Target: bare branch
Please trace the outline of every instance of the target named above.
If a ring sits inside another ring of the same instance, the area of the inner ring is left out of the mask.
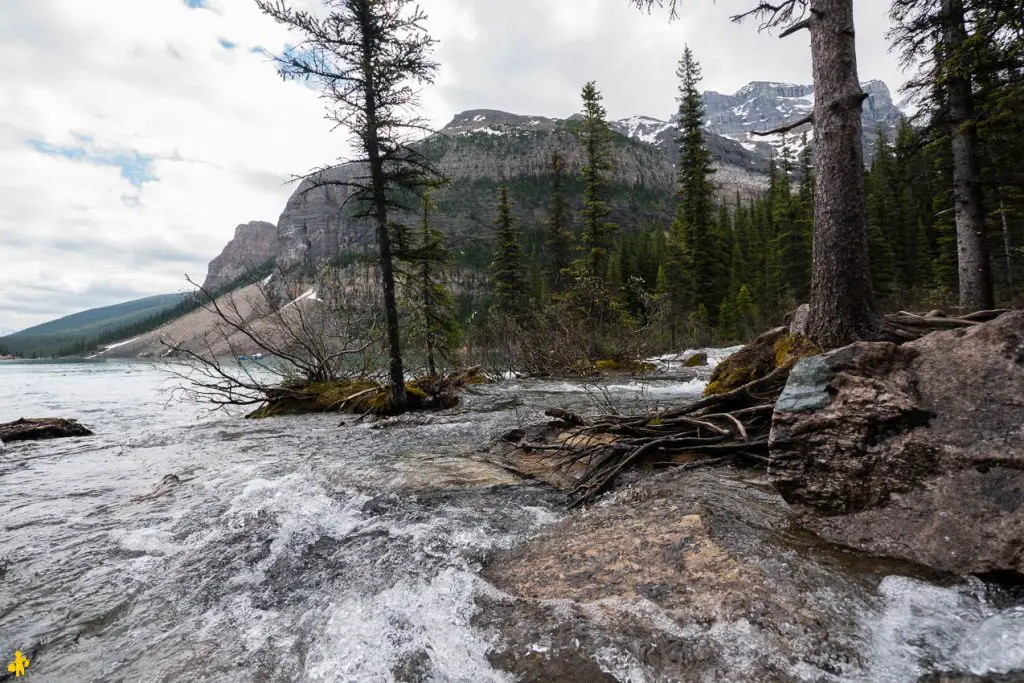
[[[763,137],[785,133],[799,127],[813,122],[813,114],[809,114],[801,119],[771,130],[762,132],[750,131],[751,135]]]

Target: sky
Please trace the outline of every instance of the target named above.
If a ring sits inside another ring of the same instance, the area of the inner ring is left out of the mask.
[[[253,0],[1,0],[0,5],[0,215],[0,335],[96,306],[186,289],[185,274],[202,281],[208,263],[230,239],[237,224],[261,219],[275,223],[293,189],[287,179],[338,159],[345,152],[346,135],[331,131],[317,92],[299,83],[282,81],[268,56],[297,39],[258,11]],[[753,80],[811,83],[808,32],[779,40],[776,34],[758,33],[756,24],[733,25],[728,17],[756,0],[684,0],[680,19],[670,23],[666,11],[643,13],[622,0],[421,0],[441,68],[435,83],[423,90],[423,112],[438,129],[463,110],[485,108],[562,118],[579,110],[579,92],[585,81],[596,80],[611,119],[643,114],[666,119],[675,108],[675,67],[686,43],[703,66],[703,89],[730,92]],[[883,79],[894,89],[905,80],[886,44],[886,0],[855,0],[860,80]],[[318,0],[293,0],[293,6],[321,8]]]

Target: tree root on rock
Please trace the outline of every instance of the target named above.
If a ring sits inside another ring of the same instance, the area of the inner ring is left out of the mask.
[[[534,443],[522,438],[516,445],[524,451],[550,452],[555,461],[555,468],[564,472],[582,467],[583,471],[569,491],[569,507],[576,507],[590,502],[613,485],[617,477],[626,470],[637,467],[679,467],[690,469],[728,465],[762,465],[767,459],[767,448],[773,405],[781,392],[789,375],[789,367],[783,367],[729,392],[707,397],[689,405],[643,416],[601,416],[589,422],[574,413],[556,409],[546,413],[568,428],[568,437],[553,443]]]

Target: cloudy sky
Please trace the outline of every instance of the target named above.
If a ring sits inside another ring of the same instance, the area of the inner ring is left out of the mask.
[[[257,11],[252,0],[1,0],[0,5],[0,225],[0,333],[20,329],[73,312],[149,295],[184,290],[184,274],[201,279],[208,263],[232,235],[236,224],[253,220],[276,221],[291,190],[286,178],[337,158],[344,151],[345,135],[330,132],[315,91],[280,79],[262,51],[279,52],[290,39],[287,33]],[[422,0],[442,68],[437,83],[424,93],[425,112],[438,128],[464,109],[491,108],[560,118],[576,111],[581,84],[596,79],[612,119],[641,113],[666,118],[675,107],[675,67],[684,42],[689,44],[704,67],[704,88],[730,93],[751,80],[811,82],[807,32],[783,40],[729,23],[728,16],[755,0],[686,0],[682,17],[670,25],[664,12],[642,14],[622,0]],[[904,80],[885,44],[885,0],[856,0],[861,80],[880,78],[894,87]],[[317,6],[316,0],[298,0],[297,5]]]

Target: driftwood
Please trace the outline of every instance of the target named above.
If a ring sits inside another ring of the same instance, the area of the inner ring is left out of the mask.
[[[23,418],[12,422],[0,424],[0,441],[5,442],[33,440],[40,440],[84,436],[92,436],[94,433],[75,420],[59,418],[41,418],[27,419]]]
[[[688,405],[639,416],[605,415],[586,421],[578,415],[561,409],[548,409],[545,414],[556,419],[554,426],[567,429],[557,441],[543,444],[527,440],[524,430],[511,431],[502,438],[523,450],[549,453],[563,473],[583,471],[569,492],[570,508],[590,502],[613,485],[620,474],[634,467],[679,467],[691,469],[728,465],[741,466],[764,465],[768,459],[768,439],[774,407],[796,360],[795,355],[791,360],[758,378],[729,391],[710,395]],[[1006,310],[981,311],[958,317],[949,317],[939,311],[921,314],[902,311],[884,316],[882,328],[888,337],[901,341],[915,340],[933,331],[972,327],[1002,315]],[[765,348],[774,354],[773,338]],[[749,363],[758,363],[755,356]]]
[[[730,464],[759,465],[766,461],[768,437],[773,406],[789,375],[789,367],[784,367],[732,391],[704,398],[690,405],[643,416],[600,416],[588,422],[578,415],[559,409],[547,410],[546,414],[571,429],[564,440],[552,443],[527,442],[524,431],[516,430],[503,437],[525,451],[549,451],[560,469],[567,472],[582,465],[584,471],[569,493],[569,505],[575,507],[591,501],[611,486],[619,474],[630,468],[674,466],[692,469]]]
[[[979,311],[956,317],[948,317],[941,311],[934,311],[924,314],[902,311],[884,316],[881,327],[883,332],[894,340],[902,342],[915,340],[932,332],[945,329],[968,328],[992,320],[1011,309],[995,309]]]

